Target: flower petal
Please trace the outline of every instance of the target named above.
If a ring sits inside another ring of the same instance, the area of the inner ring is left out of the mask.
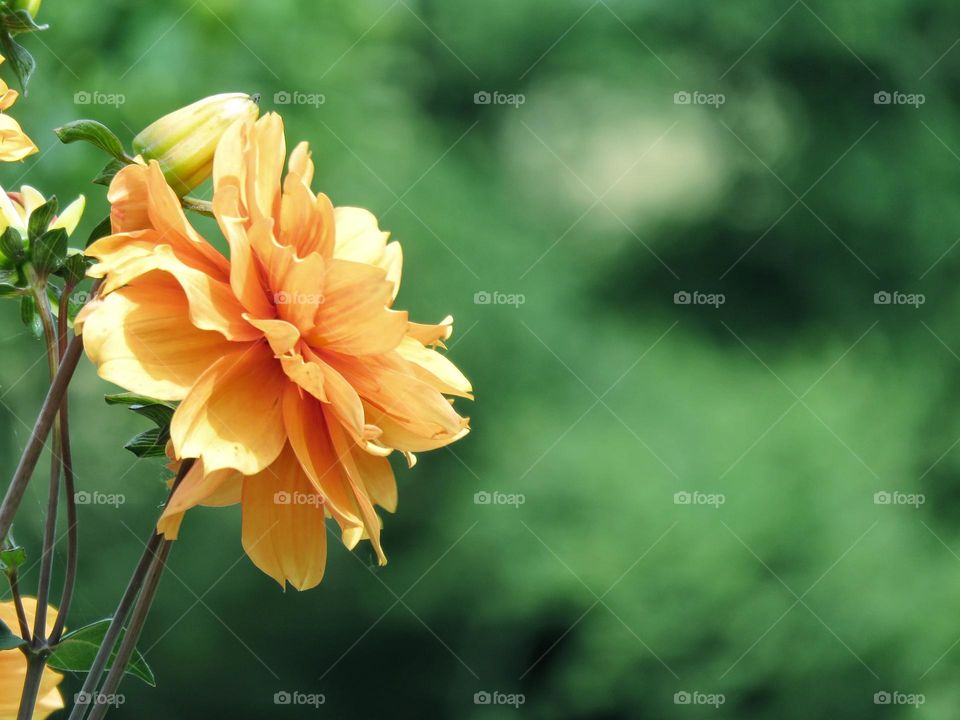
[[[288,444],[275,462],[258,474],[244,478],[242,497],[242,540],[244,549],[256,566],[276,580],[283,587],[287,581],[298,590],[307,590],[319,584],[324,574],[327,551],[325,517],[323,499],[312,486]]]
[[[262,342],[250,345],[244,351],[232,353],[220,359],[201,375],[176,411],[171,424],[171,436],[178,458],[202,458],[206,472],[232,467],[246,475],[258,473],[270,464],[282,450],[285,438],[282,410],[282,399],[285,388],[289,383],[267,344]]]
[[[131,391],[166,400],[181,400],[204,371],[226,354],[236,350],[237,345],[226,340],[218,333],[198,329],[190,322],[188,303],[183,291],[172,277],[164,273],[153,273],[139,278],[134,284],[95,300],[85,307],[80,321],[86,354],[97,366],[101,377]]]

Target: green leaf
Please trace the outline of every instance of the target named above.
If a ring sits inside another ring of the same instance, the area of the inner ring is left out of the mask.
[[[36,62],[29,52],[15,41],[10,33],[5,31],[0,31],[0,45],[3,49],[3,54],[17,77],[25,97],[27,93],[27,87],[30,79],[36,67]]]
[[[102,237],[111,234],[112,230],[111,219],[109,215],[108,215],[92,230],[87,240],[85,247],[89,247],[94,242]]]
[[[21,320],[31,331],[35,338],[39,339],[43,332],[41,320],[36,310],[35,302],[33,296],[26,295],[21,298]]]
[[[83,280],[86,276],[86,271],[92,261],[79,251],[68,251],[68,254],[61,268],[60,273],[70,286],[75,286]]]
[[[85,672],[89,670],[103,641],[111,620],[106,618],[66,634],[47,659],[47,664],[54,669],[72,672]],[[152,686],[156,685],[154,674],[139,651],[135,650],[125,672],[138,678]],[[116,645],[108,661],[107,667],[111,667],[116,654]],[[117,641],[118,646],[123,637],[122,631]]]
[[[16,263],[22,259],[24,255],[24,245],[23,240],[19,232],[12,227],[7,227],[0,236],[0,253]]]
[[[126,405],[130,406],[149,405],[163,405],[172,409],[176,407],[173,403],[130,392],[124,392],[104,396],[106,403],[112,405]]]
[[[29,216],[28,227],[28,237],[31,242],[46,232],[51,222],[58,212],[58,202],[55,196],[51,196],[47,202],[33,210]]]
[[[0,621],[0,650],[8,650],[17,648],[28,644],[20,636],[15,634],[3,621]]]
[[[65,144],[80,141],[88,142],[103,150],[121,162],[125,162],[126,157],[120,140],[109,128],[97,121],[89,119],[81,119],[69,123],[54,130],[58,138]]]
[[[140,458],[166,457],[166,444],[170,437],[168,428],[157,427],[149,429],[137,435],[128,442],[124,447],[135,455]]]
[[[0,7],[0,25],[11,33],[19,33],[46,30],[49,25],[39,25],[26,9],[13,9],[6,5]]]
[[[21,288],[5,283],[0,283],[0,298],[18,297],[23,295],[27,291],[23,288]]]
[[[62,228],[57,228],[40,235],[31,245],[31,257],[34,266],[39,273],[52,273],[59,269],[66,257],[68,237],[66,230]]]
[[[9,549],[0,551],[0,570],[7,571],[14,570],[23,564],[26,560],[26,552],[24,548],[18,546]]]
[[[100,172],[92,181],[95,184],[109,186],[117,172],[119,172],[127,164],[117,159],[111,159]]]

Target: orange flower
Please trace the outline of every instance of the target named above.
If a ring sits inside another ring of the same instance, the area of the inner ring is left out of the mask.
[[[0,116],[0,162],[6,162],[19,161],[32,154],[38,152],[38,149],[13,118],[4,112]],[[18,92],[8,87],[6,83],[0,80],[0,111],[5,111],[11,107],[19,96]],[[6,59],[0,55],[0,64]]]
[[[213,210],[231,256],[227,259],[191,227],[156,163],[129,166],[116,175],[109,192],[114,234],[97,241],[87,252],[101,261],[90,272],[105,279],[101,294],[78,318],[87,353],[103,378],[137,393],[180,402],[170,428],[175,458],[197,458],[161,519],[158,530],[175,539],[183,512],[197,505],[242,504],[242,545],[255,564],[278,581],[304,590],[321,582],[326,558],[325,515],[336,519],[348,548],[367,538],[384,564],[376,504],[392,513],[397,503],[396,483],[387,457],[394,449],[403,453],[412,467],[415,453],[448,445],[468,433],[468,420],[457,413],[445,394],[471,398],[471,384],[437,349],[452,332],[450,317],[435,326],[410,323],[406,312],[391,309],[401,279],[401,252],[366,209],[333,206],[327,196],[309,190],[314,170],[306,142],[290,154],[287,176],[281,181],[285,152],[282,120],[271,113],[256,121],[237,123],[223,136],[215,155]]]
[[[22,690],[26,675],[27,659],[19,649],[0,651],[0,720],[12,720],[17,717]],[[42,720],[65,705],[57,688],[63,676],[47,668],[42,675],[37,701],[33,716],[34,720]],[[4,623],[15,633],[19,633],[19,628],[14,601],[0,602],[0,620]],[[25,597],[22,599],[28,624],[32,626],[36,610],[36,602],[34,598]],[[56,611],[50,607],[48,613],[47,626],[52,626],[56,618]]]

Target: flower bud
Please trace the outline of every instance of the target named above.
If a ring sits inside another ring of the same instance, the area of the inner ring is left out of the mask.
[[[12,5],[15,10],[23,9],[28,11],[31,16],[35,18],[39,11],[41,4],[41,0],[13,0]]]
[[[157,160],[169,185],[181,196],[198,186],[211,175],[215,150],[222,135],[235,121],[246,119],[255,119],[259,116],[258,96],[252,97],[243,93],[226,93],[208,97],[173,112],[159,119],[140,132],[133,140],[133,150],[147,160]]]

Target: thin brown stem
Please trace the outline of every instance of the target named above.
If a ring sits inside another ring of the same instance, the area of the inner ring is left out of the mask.
[[[53,424],[82,353],[82,339],[76,335],[70,342],[61,360],[60,367],[46,397],[26,447],[0,506],[0,541],[7,537],[15,515],[22,501],[27,486],[38,461],[48,435]],[[95,296],[101,281],[97,281],[91,289],[91,296]]]
[[[27,667],[17,720],[32,720],[41,682],[45,664],[45,658],[38,654],[27,654]]]
[[[72,601],[76,580],[78,556],[78,544],[76,494],[69,429],[68,396],[64,395],[59,414],[60,432],[62,443],[61,452],[65,499],[67,508],[67,562],[62,593],[57,616],[50,638],[51,644],[56,644],[61,638]],[[58,340],[61,357],[65,354],[68,341],[68,303],[73,290],[72,285],[66,285],[60,298],[58,320]]]
[[[20,631],[20,637],[28,642],[32,641],[28,622],[22,600],[22,597],[19,589],[18,574],[16,569],[12,569],[9,573],[8,577],[17,617]]]
[[[89,706],[128,616],[136,601],[139,608],[144,597],[142,590],[146,588],[147,578],[158,555],[158,551],[162,552],[161,545],[169,545],[157,531],[154,528],[108,628],[77,698],[68,720],[80,720]],[[182,462],[167,497],[167,504],[194,463],[194,459],[187,459]],[[118,657],[114,662],[112,668],[120,667],[125,670],[126,661],[121,665]],[[151,595],[145,609],[148,610],[153,599]]]

